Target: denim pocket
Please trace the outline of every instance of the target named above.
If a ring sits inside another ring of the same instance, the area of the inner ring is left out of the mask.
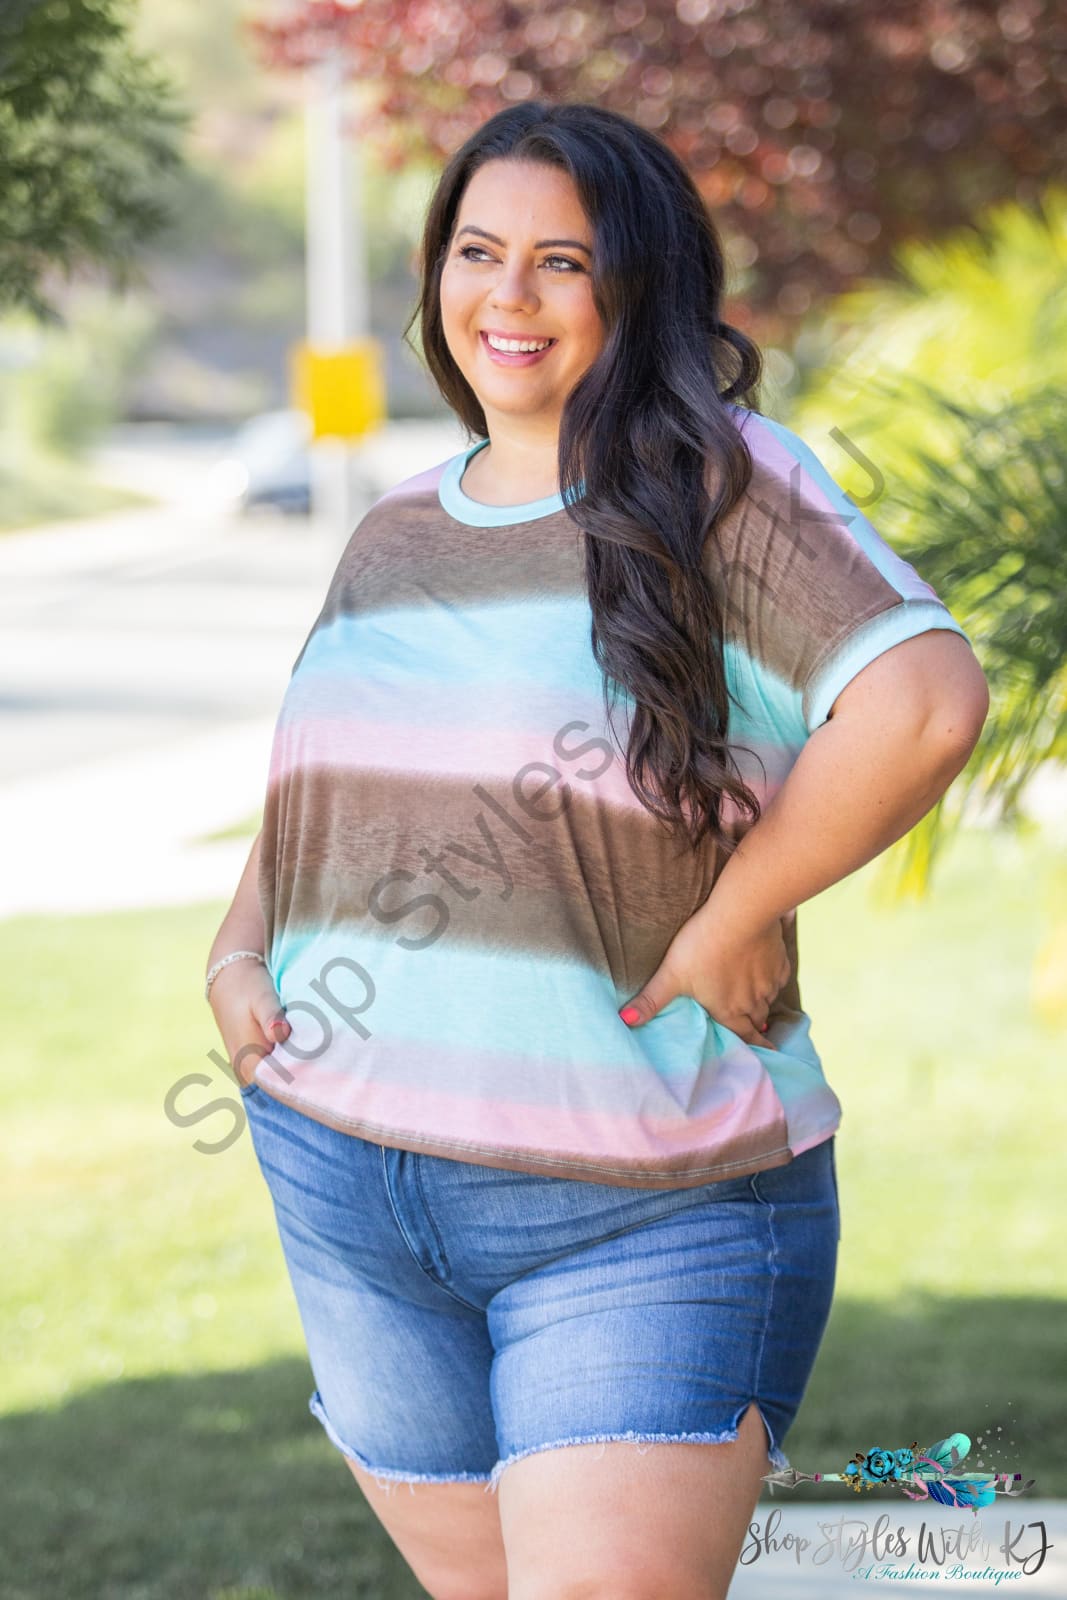
[[[828,1207],[832,1202],[836,1214],[836,1181],[833,1168],[831,1141],[824,1141],[793,1157],[791,1161],[763,1169],[753,1175],[752,1186],[757,1198],[767,1204],[783,1204],[815,1202]]]

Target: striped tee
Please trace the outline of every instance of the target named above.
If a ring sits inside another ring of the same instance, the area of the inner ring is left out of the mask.
[[[313,1119],[380,1144],[500,1168],[644,1189],[687,1187],[783,1165],[836,1132],[842,1106],[826,1080],[797,984],[796,911],[782,921],[792,972],[769,1012],[771,1049],[746,1043],[687,995],[674,998],[648,1023],[630,1030],[617,1013],[653,974],[677,929],[708,897],[721,856],[711,846],[693,854],[642,806],[626,781],[625,752],[633,700],[618,688],[608,726],[603,675],[592,653],[582,534],[557,495],[517,506],[485,506],[463,492],[462,472],[484,440],[381,495],[353,531],[294,666],[280,707],[269,764],[258,877],[269,969],[293,1031],[254,1070],[259,1087]],[[725,662],[732,703],[727,738],[744,781],[768,804],[844,686],[883,650],[932,628],[964,631],[927,583],[888,546],[795,432],[752,411],[730,408],[754,461],[751,486],[712,533],[727,580]],[[748,819],[726,807],[723,819],[740,838]]]

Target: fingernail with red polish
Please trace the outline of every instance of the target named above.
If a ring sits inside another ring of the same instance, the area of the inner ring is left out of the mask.
[[[636,1007],[630,1006],[626,1006],[619,1014],[622,1020],[629,1025],[637,1023],[640,1019],[640,1012]]]

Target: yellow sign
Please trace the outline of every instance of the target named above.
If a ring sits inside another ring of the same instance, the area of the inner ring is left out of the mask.
[[[387,414],[381,343],[372,339],[363,339],[331,349],[313,348],[304,341],[293,345],[290,355],[291,392],[293,405],[309,415],[312,425],[311,440],[327,437],[356,438],[380,426]]]

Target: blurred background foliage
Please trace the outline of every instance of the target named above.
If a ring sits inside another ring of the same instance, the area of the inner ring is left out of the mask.
[[[462,9],[400,0],[366,0],[357,8],[322,0],[215,0],[209,8],[168,0],[11,0],[0,28],[0,69],[11,79],[34,27],[33,54],[65,37],[71,103],[84,99],[82,121],[102,124],[91,152],[103,176],[81,164],[82,191],[92,193],[133,138],[138,94],[119,123],[115,88],[87,99],[84,40],[108,40],[112,71],[115,84],[165,82],[139,140],[152,203],[141,232],[115,230],[114,268],[155,323],[114,397],[116,418],[226,425],[287,400],[286,352],[304,330],[302,62],[338,43],[369,101],[351,120],[363,163],[362,202],[371,289],[371,329],[384,346],[390,407],[395,416],[441,416],[441,404],[400,334],[416,290],[412,262],[426,199],[444,154],[499,106],[527,96],[590,98],[625,111],[666,138],[687,160],[720,225],[731,266],[732,317],[755,334],[768,353],[770,401],[782,414],[818,350],[810,328],[859,283],[893,281],[902,241],[917,253],[955,227],[973,236],[981,209],[1005,201],[1022,231],[1067,157],[1067,22],[1051,2],[990,7],[956,0],[931,13],[909,6],[892,15],[863,3],[828,18],[793,0],[774,9],[709,0],[621,0],[611,8],[474,0]],[[69,281],[47,274],[47,289],[64,318],[76,319],[83,287],[107,280],[110,267],[89,250]],[[988,327],[939,325],[942,344],[1010,342],[1013,308],[988,306]],[[38,97],[24,96],[24,139],[47,140],[55,113],[40,99],[47,76],[21,67]],[[0,386],[4,386],[21,339],[0,317]],[[946,296],[940,291],[928,317],[944,318]],[[908,330],[917,338],[923,325],[919,307]],[[0,305],[11,299],[0,271]],[[0,120],[0,163],[8,157]]]
[[[1067,187],[1050,183],[1033,207],[1004,201],[978,214],[968,227],[900,246],[887,279],[867,279],[826,304],[806,325],[793,346],[798,378],[791,408],[797,422],[827,435],[847,411],[850,437],[871,448],[877,469],[894,480],[908,471],[920,447],[951,461],[960,441],[953,418],[939,415],[935,394],[992,409],[1043,388],[1067,388]],[[842,484],[863,494],[870,490],[870,477],[841,457]],[[916,388],[909,403],[901,403],[910,379],[929,387],[925,401]]]
[[[56,315],[47,287],[48,272],[88,261],[104,268],[117,283],[124,282],[138,246],[160,228],[166,215],[154,189],[159,178],[180,164],[179,137],[187,120],[165,76],[150,55],[136,48],[130,33],[130,0],[8,0],[0,11],[0,303],[27,306],[42,318]]]
[[[946,237],[902,245],[890,281],[868,282],[837,298],[797,341],[798,380],[789,402],[789,421],[814,446],[858,505],[947,602],[976,644],[991,687],[991,713],[966,771],[932,811],[880,860],[880,890],[924,891],[936,850],[965,812],[984,803],[1015,826],[1026,825],[1019,812],[1019,792],[1044,762],[1067,760],[1067,458],[1062,418],[1067,414],[1067,189],[1050,185],[1037,209],[1002,203]],[[1060,957],[1059,975],[1067,992],[1067,961]]]
[[[28,311],[10,313],[2,328],[4,364],[0,377],[0,526],[13,527],[102,513],[143,497],[96,481],[83,464],[84,453],[124,411],[127,389],[151,347],[159,322],[148,301],[135,295],[117,297],[98,285],[86,285],[76,297],[62,325],[40,322]]]
[[[84,452],[115,423],[159,422],[223,431],[258,411],[288,405],[287,354],[305,328],[303,88],[297,76],[267,73],[253,57],[240,21],[249,9],[237,0],[216,0],[209,9],[176,0],[14,0],[0,18],[0,180],[0,235],[0,468],[0,529],[106,510],[137,497],[96,480]],[[389,393],[394,415],[438,416],[443,410],[399,333],[413,298],[411,255],[434,169],[426,162],[400,174],[390,173],[365,158],[359,202],[365,221],[373,335],[384,343]],[[18,192],[10,177],[20,162],[27,166],[26,189]],[[59,115],[68,102],[81,108],[72,123]],[[48,194],[44,223],[33,195]],[[119,101],[134,90],[136,98],[120,112]],[[142,102],[153,89],[151,119]]]
[[[248,15],[259,57],[273,69],[294,71],[337,47],[353,79],[374,87],[357,132],[396,171],[420,152],[439,162],[500,107],[522,100],[589,100],[627,115],[664,138],[689,165],[698,187],[727,232],[742,320],[763,343],[788,344],[800,319],[865,274],[885,276],[900,242],[966,226],[977,212],[1000,198],[1030,204],[1067,163],[1067,23],[1061,0],[1020,0],[995,6],[980,0],[815,6],[808,0],[616,0],[608,6],[563,0],[467,0],[462,7],[430,0],[262,0]]]

